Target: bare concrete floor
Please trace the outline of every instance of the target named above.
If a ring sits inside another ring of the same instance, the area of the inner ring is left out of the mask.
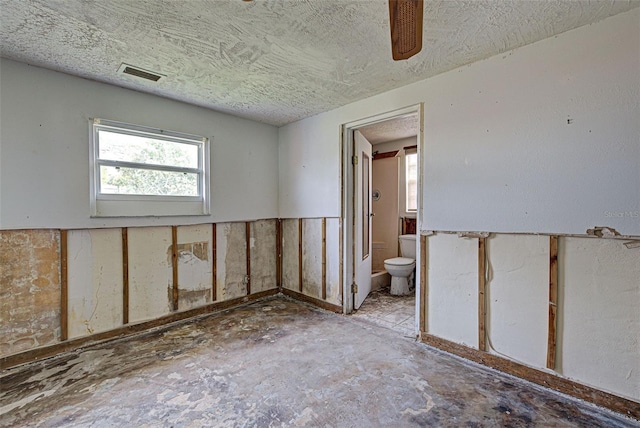
[[[394,331],[349,317],[328,313],[282,297],[277,297],[166,329],[96,346],[77,352],[8,370],[0,374],[0,426],[84,427],[228,427],[251,426],[394,427],[413,426],[490,427],[499,426],[626,427],[640,424],[625,418],[447,355],[399,335]]]

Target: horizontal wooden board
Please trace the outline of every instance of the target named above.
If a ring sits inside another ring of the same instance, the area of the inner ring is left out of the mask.
[[[556,375],[538,370],[510,360],[459,344],[422,332],[421,339],[426,344],[458,356],[540,385],[614,411],[636,419],[640,419],[640,403],[599,390]]]

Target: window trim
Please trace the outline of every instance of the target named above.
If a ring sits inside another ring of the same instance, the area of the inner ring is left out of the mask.
[[[209,138],[196,135],[97,118],[93,118],[89,120],[90,127],[90,217],[146,217],[210,215],[210,142]],[[198,146],[198,168],[192,168],[122,161],[104,160],[99,159],[99,130],[111,130],[124,135],[139,136],[147,136],[154,139]],[[198,175],[198,196],[146,195],[114,194],[100,193],[100,166],[118,166],[149,170],[193,173]]]
[[[408,194],[409,178],[407,173],[408,167],[407,157],[410,155],[416,155],[416,165],[419,161],[417,154],[417,149],[413,148],[411,149],[405,149],[402,157],[403,177],[403,199],[404,204],[403,209],[405,216],[415,217],[417,214],[417,209],[418,201],[416,196],[416,209],[409,209],[408,206],[409,201]],[[418,183],[418,177],[416,173],[416,183]]]

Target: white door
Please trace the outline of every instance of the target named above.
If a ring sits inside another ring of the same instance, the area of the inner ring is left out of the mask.
[[[357,162],[355,166],[355,187],[354,191],[355,207],[354,213],[355,241],[355,258],[354,262],[355,282],[357,286],[357,291],[354,295],[354,309],[358,309],[368,295],[371,289],[372,256],[371,227],[371,175],[372,147],[368,140],[358,131],[354,131],[354,153],[357,158]]]

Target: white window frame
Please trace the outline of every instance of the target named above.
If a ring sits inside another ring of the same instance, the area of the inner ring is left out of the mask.
[[[110,217],[179,216],[208,215],[210,211],[210,156],[209,139],[205,137],[102,119],[90,119],[90,193],[91,217]],[[140,136],[147,136],[155,139],[185,144],[192,144],[198,147],[198,169],[173,166],[168,166],[99,159],[99,130],[107,130],[127,135]],[[198,177],[198,196],[169,196],[110,194],[101,192],[100,167],[104,165],[111,166],[131,167],[142,169],[196,173]]]
[[[405,149],[401,151],[400,159],[401,158],[400,172],[399,189],[399,193],[400,211],[402,216],[412,218],[417,218],[417,210],[408,210],[407,207],[408,186],[407,167],[407,155],[416,154],[417,156],[417,149]]]

